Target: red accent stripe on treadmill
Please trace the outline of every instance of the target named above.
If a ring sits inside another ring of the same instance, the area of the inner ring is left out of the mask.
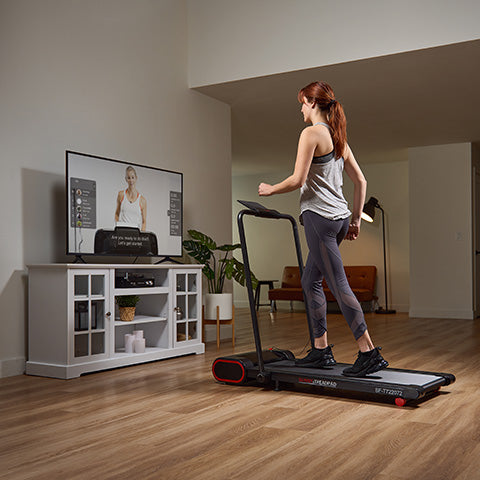
[[[240,383],[243,381],[246,375],[246,372],[244,367],[240,362],[231,360],[222,359],[218,359],[213,363],[212,368],[212,372],[215,379],[221,382]],[[233,363],[240,366],[242,370],[242,376],[239,380],[223,379],[218,377],[215,373],[215,366],[218,362]]]

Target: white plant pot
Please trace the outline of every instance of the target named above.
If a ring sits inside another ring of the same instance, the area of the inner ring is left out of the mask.
[[[232,318],[232,293],[223,293],[221,294],[205,294],[203,298],[203,303],[205,307],[205,319],[212,320],[216,320],[216,307],[219,306],[219,316],[220,320],[228,320]]]

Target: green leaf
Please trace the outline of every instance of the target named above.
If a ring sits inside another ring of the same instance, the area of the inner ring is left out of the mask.
[[[140,297],[135,295],[125,295],[123,296],[119,296],[115,297],[116,303],[117,303],[119,307],[135,307],[138,302],[140,301]]]
[[[224,270],[226,278],[230,280],[231,280],[233,275],[235,271],[235,260],[233,257],[232,259],[222,260],[225,266],[225,270]]]
[[[208,264],[204,266],[202,270],[204,274],[208,280],[214,280],[214,272],[210,266]]]
[[[196,230],[191,229],[193,230],[188,230],[188,232],[192,239],[197,241],[206,246],[209,250],[213,251],[217,249],[217,246],[215,241],[210,237]]]
[[[242,247],[241,246],[240,244],[226,244],[218,247],[217,246],[217,250],[225,251],[229,252],[235,250]]]
[[[233,279],[243,286],[245,286],[245,274],[243,264],[233,257],[229,258],[229,253],[240,248],[241,244],[225,244],[218,247],[215,241],[210,237],[196,230],[190,229],[188,232],[192,240],[184,240],[183,246],[188,255],[204,265],[203,272],[207,280],[209,293],[222,293],[225,279]],[[251,272],[252,286],[255,289],[258,283],[256,277]],[[218,258],[220,254],[214,255],[215,250],[221,251],[226,253],[220,255],[224,258]]]
[[[232,263],[231,276],[226,278],[232,278],[240,284],[240,285],[245,286],[246,282],[246,279],[244,266],[241,262],[234,258],[232,258]],[[252,288],[255,289],[258,284],[258,280],[252,272],[251,273]]]
[[[207,262],[211,258],[212,254],[208,247],[199,242],[190,240],[184,240],[183,245],[188,254],[200,263],[203,264]]]

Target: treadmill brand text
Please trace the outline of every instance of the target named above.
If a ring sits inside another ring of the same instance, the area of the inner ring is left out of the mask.
[[[395,396],[401,396],[403,392],[401,390],[397,390],[382,388],[375,388],[375,393],[379,394]]]
[[[322,380],[316,379],[306,378],[300,377],[298,381],[303,384],[307,384],[325,387],[332,388],[337,388],[337,383],[333,381]]]

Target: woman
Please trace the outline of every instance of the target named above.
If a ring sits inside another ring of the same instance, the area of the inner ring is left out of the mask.
[[[300,136],[295,166],[293,174],[276,185],[261,183],[258,189],[260,197],[289,192],[301,188],[301,220],[304,226],[309,252],[302,280],[302,285],[306,296],[314,333],[314,346],[306,357],[295,361],[297,365],[307,367],[322,367],[336,364],[331,348],[328,344],[326,322],[326,301],[322,285],[324,277],[351,329],[359,348],[358,356],[354,365],[343,370],[344,375],[357,377],[376,372],[389,366],[380,353],[380,347],[375,347],[369,335],[362,310],[347,281],[339,249],[340,244],[344,238],[356,240],[360,232],[361,214],[365,199],[367,182],[347,143],[346,120],[342,106],[335,98],[332,88],[326,82],[314,82],[301,89],[298,95],[304,122],[313,124],[304,129]],[[354,184],[353,214],[349,209],[342,192],[343,168]]]
[[[117,197],[115,217],[115,221],[132,227],[137,227],[142,231],[146,231],[146,209],[147,207],[145,198],[136,190],[137,175],[135,169],[131,166],[127,166],[125,174],[125,179],[128,186],[126,190],[119,191]]]

